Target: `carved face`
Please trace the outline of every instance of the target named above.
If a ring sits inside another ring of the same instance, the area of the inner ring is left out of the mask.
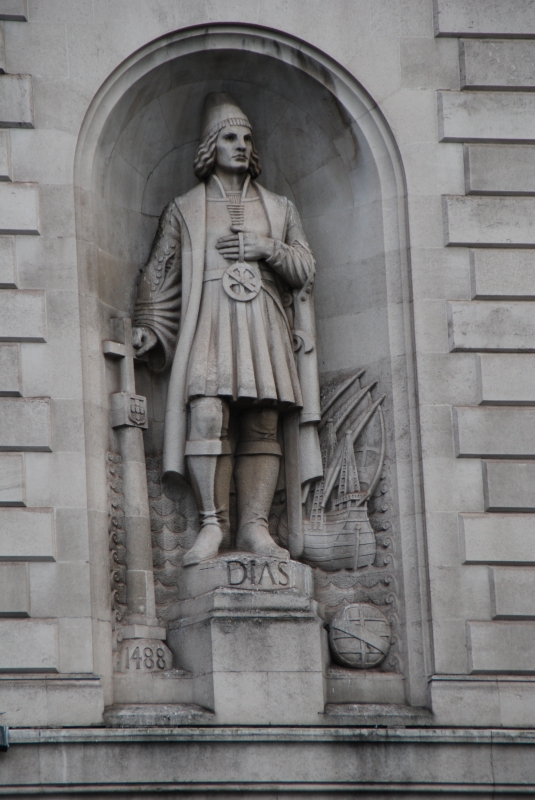
[[[247,172],[250,162],[252,151],[252,136],[249,128],[242,126],[226,126],[219,133],[216,142],[216,166],[228,172],[237,173]]]

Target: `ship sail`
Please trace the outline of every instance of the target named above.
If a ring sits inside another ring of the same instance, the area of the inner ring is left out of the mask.
[[[327,572],[349,569],[354,570],[374,564],[376,551],[375,536],[368,517],[367,501],[375,490],[383,468],[385,453],[385,427],[382,406],[385,395],[373,401],[371,393],[377,382],[361,387],[360,380],[365,370],[359,370],[334,389],[324,403],[322,410],[322,420],[319,426],[321,441],[324,475],[314,486],[309,517],[304,519],[304,545],[303,560]],[[373,478],[368,482],[359,475],[355,450],[359,440],[378,416],[381,443]]]

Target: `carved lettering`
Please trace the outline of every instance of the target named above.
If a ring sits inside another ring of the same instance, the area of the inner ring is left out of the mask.
[[[228,584],[231,586],[235,586],[243,584],[247,577],[247,567],[242,562],[235,560],[227,561],[228,579]]]
[[[288,566],[288,562],[279,562],[278,565],[278,570],[280,574],[281,575],[287,580],[283,581],[279,578],[279,584],[282,586],[287,586],[289,583],[289,575],[283,568],[284,566],[284,568]]]
[[[270,564],[266,560],[261,566],[261,570],[260,577],[257,583],[261,585],[263,578],[264,574],[266,571],[271,579],[272,585],[277,585],[277,582],[271,570]]]

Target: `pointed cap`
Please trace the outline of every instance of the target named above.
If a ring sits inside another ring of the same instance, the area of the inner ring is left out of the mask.
[[[201,142],[212,132],[221,130],[226,125],[241,125],[252,129],[252,126],[247,117],[230,95],[226,93],[214,93],[207,94],[205,100],[201,128]]]

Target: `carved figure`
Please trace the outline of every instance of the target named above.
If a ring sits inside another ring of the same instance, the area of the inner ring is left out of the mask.
[[[313,298],[315,263],[295,207],[287,198],[270,193],[256,181],[261,169],[248,118],[228,94],[213,93],[206,97],[201,136],[193,170],[201,182],[191,191],[171,201],[162,212],[152,251],[139,281],[132,339],[139,357],[147,352],[152,369],[171,368],[165,424],[163,471],[169,481],[190,478],[199,509],[201,526],[195,543],[183,557],[186,567],[212,557],[230,547],[265,556],[288,558],[288,552],[275,543],[268,532],[268,519],[283,455],[285,464],[290,553],[297,558],[303,550],[301,510],[302,489],[322,475],[322,461],[317,431],[320,413]],[[232,472],[237,492],[238,524],[235,543],[230,541],[229,498]],[[238,440],[232,454],[229,427],[230,414],[237,416]]]

